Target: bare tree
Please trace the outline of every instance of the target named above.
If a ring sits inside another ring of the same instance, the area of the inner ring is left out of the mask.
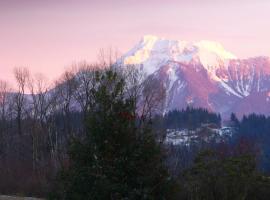
[[[144,71],[143,71],[135,66],[133,65],[128,65],[126,66],[117,66],[119,72],[117,73],[122,74],[123,78],[125,81],[125,92],[128,97],[134,99],[135,101],[133,102],[137,105],[133,106],[137,109],[134,112],[135,115],[139,106],[138,103],[140,101],[138,100],[142,98],[144,85],[145,75]]]
[[[6,142],[6,138],[8,126],[8,120],[12,119],[8,117],[10,109],[10,98],[11,90],[7,82],[0,80],[0,120],[0,154],[4,154],[5,149],[3,148],[7,145]]]
[[[2,121],[6,121],[7,115],[6,117],[8,108],[9,103],[9,99],[11,92],[11,88],[6,81],[4,81],[0,80],[0,107],[1,119]]]
[[[23,131],[22,130],[22,120],[24,108],[26,100],[25,94],[26,90],[26,86],[28,81],[29,76],[29,72],[27,68],[15,68],[14,71],[15,76],[17,83],[17,91],[15,92],[14,99],[15,108],[17,124],[18,131],[19,135],[22,135]]]
[[[116,63],[119,58],[119,54],[118,50],[114,49],[110,47],[111,48],[105,49],[100,49],[99,53],[98,54],[98,62],[97,64],[99,67],[104,69],[109,68],[116,64]]]
[[[80,111],[82,112],[83,117],[83,121],[85,122],[88,111],[89,113],[90,106],[92,102],[92,95],[91,91],[96,88],[97,85],[95,77],[96,76],[96,72],[101,70],[99,66],[95,65],[90,65],[86,63],[81,63],[76,74],[77,89],[75,93],[75,98],[80,107]]]
[[[50,153],[51,163],[53,165],[53,169],[55,170],[59,169],[60,164],[61,165],[63,154],[66,154],[65,153],[62,148],[63,143],[61,135],[63,135],[63,134],[59,129],[58,125],[57,124],[57,117],[60,111],[61,113],[63,109],[60,109],[59,100],[59,90],[58,90],[54,88],[49,91],[47,95],[47,105],[48,103],[47,113],[45,119],[45,128],[47,132],[48,136],[47,140]]]
[[[37,74],[33,77],[30,77],[28,83],[28,87],[32,100],[31,99],[32,109],[32,116],[35,120],[39,120],[43,124],[45,120],[48,113],[47,114],[50,104],[49,97],[49,93],[50,87],[48,83],[46,78],[41,74]]]
[[[163,111],[165,101],[166,97],[166,90],[164,86],[158,79],[151,77],[150,77],[144,81],[143,85],[142,98],[140,101],[140,111],[142,118],[147,117],[147,118],[151,118],[153,114],[153,113],[158,114],[162,113]]]
[[[32,152],[33,168],[34,170],[39,169],[35,166],[42,160],[42,152],[46,147],[48,135],[46,134],[47,132],[46,123],[46,119],[49,113],[48,114],[48,110],[50,107],[50,100],[48,96],[49,94],[49,86],[47,82],[45,77],[41,74],[38,74],[34,76],[29,76],[28,82],[27,86],[30,93],[31,99],[32,100],[28,103],[31,105],[29,109],[29,117],[31,120],[31,126],[30,133],[32,141]]]
[[[75,69],[71,69],[64,72],[64,73],[60,79],[60,80],[56,82],[56,90],[58,98],[58,102],[59,106],[63,113],[64,119],[63,117],[64,123],[64,128],[67,134],[67,135],[71,135],[72,130],[71,129],[71,113],[73,109],[72,107],[74,102],[74,94],[77,89],[77,84],[75,74],[76,76],[76,71]]]

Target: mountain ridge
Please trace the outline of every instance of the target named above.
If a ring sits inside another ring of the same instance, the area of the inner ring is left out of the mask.
[[[240,59],[228,51],[224,49],[220,43],[209,41],[191,42],[176,40],[170,40],[149,35],[144,37],[137,45],[121,57],[118,63],[122,65],[134,65],[145,71],[148,77],[154,77],[162,82],[166,90],[166,100],[164,112],[174,109],[181,109],[187,106],[202,107],[220,113],[224,116],[228,116],[232,112],[241,115],[247,114],[251,112],[255,112],[259,114],[270,114],[269,106],[270,96],[270,58],[265,56]]]

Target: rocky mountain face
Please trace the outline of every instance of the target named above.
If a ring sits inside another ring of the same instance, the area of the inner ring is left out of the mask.
[[[192,43],[184,41],[173,40],[169,40],[152,36],[145,36],[135,47],[121,57],[118,62],[123,65],[134,65],[146,72],[148,78],[154,78],[159,80],[166,89],[166,98],[164,112],[174,109],[181,109],[187,106],[199,107],[203,107],[215,112],[219,112],[224,117],[228,117],[232,111],[240,116],[253,112],[261,114],[270,114],[270,59],[267,57],[259,57],[244,59],[239,59],[231,53],[225,50],[220,43],[208,41],[203,41]]]

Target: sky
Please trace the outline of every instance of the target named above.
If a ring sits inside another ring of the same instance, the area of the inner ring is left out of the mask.
[[[0,79],[14,83],[13,72],[15,67],[27,67],[34,73],[43,73],[50,80],[56,79],[64,70],[72,65],[83,61],[90,62],[95,62],[100,49],[116,49],[120,54],[126,52],[139,42],[143,35],[154,35],[165,38],[192,41],[207,40],[218,41],[228,50],[240,58],[259,56],[270,56],[270,0],[264,0],[143,0],[15,0],[0,0]]]

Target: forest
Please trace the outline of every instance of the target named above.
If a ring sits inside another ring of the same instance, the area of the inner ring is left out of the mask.
[[[270,150],[270,117],[252,114],[238,118],[232,113],[229,123],[236,131],[227,143],[203,142],[184,146],[164,144],[164,137],[167,129],[195,129],[206,123],[212,123],[218,127],[222,127],[222,119],[220,115],[201,108],[190,108],[171,111],[163,115],[161,111],[166,93],[158,81],[153,79],[145,80],[140,72],[131,66],[120,70],[114,66],[84,65],[68,70],[54,84],[49,85],[44,77],[40,75],[34,76],[25,68],[16,68],[13,73],[17,82],[16,88],[12,89],[5,81],[0,81],[0,193],[42,197],[50,199],[164,199],[185,199],[189,200],[202,199],[268,199],[270,184],[269,174],[270,170],[269,156]]]

